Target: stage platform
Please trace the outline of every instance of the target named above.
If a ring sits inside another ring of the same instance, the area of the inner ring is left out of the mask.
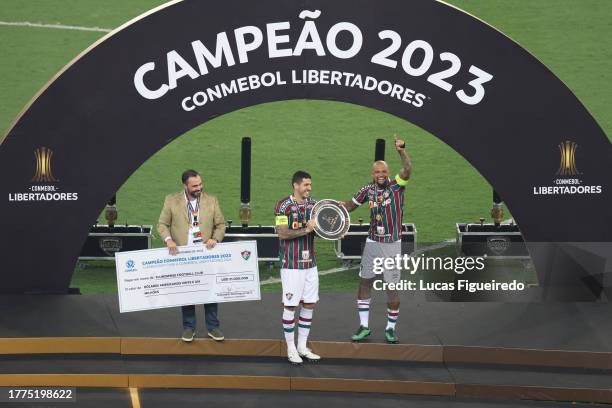
[[[78,406],[94,394],[102,400],[116,400],[116,406],[134,404],[134,395],[144,407],[159,406],[167,398],[174,401],[207,400],[230,403],[235,406],[259,406],[264,401],[314,400],[334,407],[381,400],[381,395],[409,406],[540,406],[523,400],[612,403],[612,305],[608,303],[536,303],[430,302],[418,292],[414,294],[403,293],[397,329],[400,345],[384,344],[383,334],[386,306],[384,293],[376,293],[372,303],[370,325],[374,332],[367,342],[356,344],[348,340],[358,325],[354,293],[324,293],[315,311],[311,335],[311,347],[324,358],[320,363],[294,367],[286,363],[281,321],[280,293],[264,293],[261,301],[220,304],[220,318],[226,341],[219,343],[205,338],[202,313],[198,309],[198,339],[191,344],[185,344],[178,339],[182,330],[180,308],[121,314],[118,310],[117,297],[110,295],[5,295],[0,298],[0,351],[3,363],[0,367],[0,386],[77,386],[84,396]]]
[[[507,303],[485,302],[429,302],[418,291],[413,295],[402,291],[399,322],[397,328],[401,343],[408,344],[501,347],[612,352],[612,303],[579,302],[575,303]],[[135,337],[174,338],[180,336],[182,329],[180,308],[119,314],[117,296],[113,295],[2,295],[0,301],[0,338],[21,337]],[[222,329],[229,339],[282,339],[280,293],[262,293],[262,301],[221,304],[219,312]],[[347,342],[358,326],[355,293],[323,293],[315,311],[311,340]],[[372,343],[384,342],[383,331],[386,321],[385,293],[375,292],[372,303],[370,325],[374,332],[368,341]],[[198,336],[205,334],[201,307],[198,307]]]

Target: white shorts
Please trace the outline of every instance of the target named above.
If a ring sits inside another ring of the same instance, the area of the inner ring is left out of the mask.
[[[282,287],[282,302],[284,306],[297,306],[300,302],[307,303],[316,303],[319,299],[318,293],[319,291],[319,280],[317,266],[306,269],[283,269],[282,267],[280,271]]]

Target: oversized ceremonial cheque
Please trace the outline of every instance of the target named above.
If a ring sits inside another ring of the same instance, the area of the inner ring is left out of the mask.
[[[238,241],[218,244],[212,249],[208,249],[203,245],[185,246],[179,247],[179,253],[173,256],[169,254],[167,248],[160,248],[147,250],[119,252],[115,254],[120,313],[197,304],[257,300],[261,299],[260,292],[257,248],[256,241]]]

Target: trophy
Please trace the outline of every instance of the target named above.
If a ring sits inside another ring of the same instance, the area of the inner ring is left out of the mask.
[[[350,219],[348,211],[337,201],[329,199],[325,199],[317,202],[312,208],[311,219],[315,219],[316,225],[314,231],[320,237],[327,240],[335,240],[342,239],[344,235],[348,232],[350,225]]]
[[[495,191],[493,191],[493,206],[490,213],[492,218],[495,226],[499,227],[503,221],[504,214],[503,207],[503,203],[499,194]]]
[[[502,205],[496,203],[491,210],[491,217],[493,218],[495,226],[500,226],[503,220],[504,214]]]
[[[251,212],[250,203],[241,203],[240,209],[239,212],[239,216],[241,223],[242,227],[247,227],[249,224],[251,217]]]
[[[105,218],[107,221],[109,227],[113,228],[118,217],[118,214],[116,204],[116,195],[112,195],[114,196],[110,199],[105,207]]]

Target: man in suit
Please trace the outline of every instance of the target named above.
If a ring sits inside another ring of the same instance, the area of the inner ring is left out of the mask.
[[[183,190],[166,196],[157,227],[159,235],[165,242],[171,255],[177,255],[179,246],[203,244],[210,250],[225,237],[225,222],[216,197],[202,192],[202,181],[200,176],[195,170],[187,170],[182,174]],[[219,328],[218,311],[218,304],[204,304],[205,320],[209,337],[217,341],[224,341],[224,336]],[[196,320],[195,305],[182,306],[183,329],[182,340],[186,342],[191,342],[195,336]]]

